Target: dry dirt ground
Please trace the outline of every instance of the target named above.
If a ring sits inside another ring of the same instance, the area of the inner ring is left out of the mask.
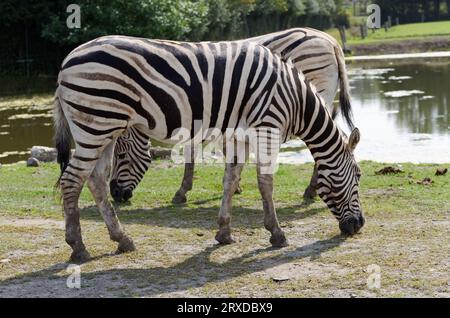
[[[90,200],[82,200],[82,229],[85,243],[93,259],[80,267],[80,288],[69,288],[67,282],[73,282],[73,269],[68,271],[70,250],[64,241],[63,217],[57,202],[51,202],[51,208],[39,208],[40,200],[49,200],[38,196],[23,200],[15,199],[18,213],[10,212],[7,199],[0,215],[0,297],[261,297],[365,297],[369,296],[382,297],[450,297],[450,205],[433,207],[423,200],[405,199],[407,176],[396,176],[398,183],[404,183],[403,189],[387,178],[384,184],[364,186],[361,193],[365,199],[367,223],[362,232],[351,238],[341,236],[336,222],[321,202],[301,203],[300,196],[304,183],[295,185],[296,192],[291,192],[290,184],[279,187],[277,204],[279,218],[290,243],[289,247],[282,249],[269,248],[269,233],[263,228],[261,206],[256,192],[251,189],[253,182],[248,175],[243,178],[244,194],[235,197],[232,226],[237,243],[226,246],[217,246],[214,240],[216,229],[216,216],[220,202],[220,182],[212,186],[197,179],[196,193],[185,206],[172,206],[169,202],[170,196],[160,197],[156,194],[157,188],[148,180],[134,198],[135,204],[118,206],[119,218],[136,244],[138,251],[115,256],[116,244],[110,241],[104,224]],[[282,184],[293,178],[291,168],[282,168],[278,180]],[[37,169],[40,180],[48,173],[52,178],[57,175],[56,169],[46,167]],[[405,211],[394,213],[396,203],[412,204]],[[309,175],[311,166],[297,170],[301,176]],[[151,199],[153,207],[148,203],[140,203],[141,195]],[[206,171],[212,178],[221,175],[221,171]],[[163,183],[165,173],[161,172],[159,181]],[[173,193],[175,186],[167,188],[168,193]],[[411,183],[411,187],[422,189],[420,185]],[[24,207],[32,212],[22,215]],[[177,169],[177,181],[183,171]],[[381,166],[371,167],[371,171],[377,171]],[[45,209],[51,212],[38,214]]]

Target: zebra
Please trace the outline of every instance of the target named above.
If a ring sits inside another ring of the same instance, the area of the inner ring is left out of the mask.
[[[130,128],[137,127],[151,138],[167,143],[174,143],[173,134],[183,128],[195,136],[194,120],[202,120],[203,128],[213,128],[223,132],[232,129],[254,129],[262,140],[267,129],[277,131],[281,143],[297,136],[305,142],[317,163],[318,177],[318,193],[337,219],[342,233],[353,235],[365,224],[359,198],[360,170],[352,154],[360,138],[359,130],[355,128],[347,139],[337,127],[316,90],[292,64],[284,61],[265,47],[256,43],[243,41],[191,43],[117,36],[105,36],[82,45],[70,53],[63,61],[59,75],[55,98],[54,114],[57,157],[61,170],[59,185],[61,189],[65,219],[65,240],[72,249],[71,261],[82,262],[90,258],[82,239],[78,201],[83,186],[86,181],[98,208],[104,219],[111,239],[118,243],[117,253],[135,251],[135,243],[124,230],[108,198],[108,182],[116,139]],[[258,184],[263,204],[265,228],[271,232],[270,243],[275,247],[283,247],[288,244],[277,218],[273,198],[273,174],[266,170],[267,163],[260,159],[271,153],[272,149],[262,147],[256,163]],[[244,162],[233,159],[226,163],[223,184],[223,196],[218,218],[219,230],[214,238],[221,244],[233,243],[230,226],[232,197],[237,187]],[[75,144],[74,154],[70,157],[71,139]],[[229,142],[236,142],[233,135],[228,135]]]
[[[116,146],[114,148],[112,177],[110,183],[110,193],[116,202],[127,201],[132,197],[132,191],[138,184],[148,169],[151,162],[149,137],[146,133],[133,126],[126,130],[122,135],[117,138]]]
[[[350,129],[354,127],[352,117],[348,83],[343,52],[336,40],[325,32],[309,28],[296,28],[242,40],[260,44],[267,47],[273,52],[280,55],[285,60],[291,60],[297,69],[303,72],[306,78],[314,85],[324,100],[325,104],[335,118],[339,110]],[[116,202],[126,201],[132,197],[132,193],[142,179],[149,166],[151,160],[149,152],[150,144],[141,142],[133,143],[128,137],[124,136],[117,139],[118,147],[115,151],[110,187],[110,193]],[[186,203],[186,193],[192,189],[195,160],[194,148],[190,152],[187,144],[188,156],[185,165],[183,178],[180,186],[172,200],[173,204]],[[304,192],[304,197],[307,199],[316,197],[317,177],[317,170],[315,166],[310,183]],[[340,86],[340,109],[334,107],[333,102],[338,86]],[[138,132],[134,127],[133,135],[145,136],[145,132]],[[236,193],[242,192],[239,185]],[[131,145],[124,145],[130,140]]]

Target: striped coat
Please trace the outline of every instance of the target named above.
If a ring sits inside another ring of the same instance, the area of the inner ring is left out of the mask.
[[[353,127],[349,94],[349,86],[347,78],[343,53],[336,40],[324,32],[308,28],[296,28],[242,40],[246,42],[253,42],[265,46],[278,55],[285,61],[291,61],[297,70],[301,70],[307,80],[311,82],[316,88],[333,117],[340,111],[349,128]],[[120,138],[117,142],[118,146],[115,153],[112,175],[110,185],[110,191],[114,199],[119,202],[128,200],[148,169],[151,159],[149,153],[149,143],[130,142],[130,138]],[[194,154],[187,158],[184,176],[179,189],[173,199],[174,204],[186,202],[186,193],[192,189],[194,170]],[[310,198],[314,197],[316,192],[317,174],[315,169],[311,182],[305,192],[305,197]],[[333,101],[338,87],[340,87],[340,103],[333,105]],[[139,135],[138,128],[133,128],[129,135]],[[132,153],[136,155],[126,155]]]
[[[255,130],[257,139],[271,140],[277,135],[282,143],[295,136],[302,138],[310,149],[318,165],[318,192],[338,220],[341,230],[350,234],[357,232],[364,224],[358,194],[359,169],[353,157],[353,150],[359,140],[358,130],[353,131],[347,142],[338,129],[315,89],[291,63],[287,63],[264,46],[245,41],[192,43],[142,39],[118,36],[110,36],[94,40],[76,49],[64,60],[58,79],[55,109],[55,140],[62,172],[60,180],[64,206],[66,227],[66,241],[72,248],[72,260],[83,260],[89,257],[81,237],[78,203],[80,192],[86,180],[107,225],[111,239],[118,242],[118,252],[135,250],[134,242],[124,231],[108,199],[107,186],[116,139],[127,130],[136,127],[150,137],[164,142],[173,143],[172,136],[179,129],[187,130],[193,136],[197,134],[195,120],[201,120],[201,129],[213,128],[222,132],[238,128]],[[288,243],[278,223],[272,197],[273,182],[272,175],[264,170],[267,165],[260,158],[271,153],[272,148],[261,147],[258,151],[258,183],[263,202],[265,227],[271,232],[271,244],[280,248]],[[233,161],[227,164],[224,179],[224,194],[219,215],[219,230],[215,238],[221,243],[233,242],[230,226],[232,195],[236,189],[244,162]],[[76,146],[74,155],[70,158],[70,141],[72,137]],[[267,138],[268,129],[277,132]],[[235,142],[232,134],[229,142]]]

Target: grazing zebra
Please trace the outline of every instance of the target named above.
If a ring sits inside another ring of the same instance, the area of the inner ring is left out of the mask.
[[[60,182],[65,215],[66,241],[72,248],[71,260],[84,261],[89,255],[82,240],[78,204],[80,192],[86,181],[107,226],[111,239],[118,242],[118,252],[127,252],[135,249],[133,241],[124,231],[108,198],[108,182],[115,143],[116,139],[131,127],[137,127],[148,136],[161,142],[174,143],[173,134],[180,130],[186,130],[195,137],[194,122],[201,119],[203,129],[212,128],[223,132],[239,129],[256,131],[258,139],[272,143],[272,135],[267,134],[268,130],[274,131],[279,138],[279,144],[297,136],[305,142],[317,163],[318,173],[318,193],[338,220],[341,232],[355,234],[364,224],[358,193],[360,171],[352,153],[359,140],[359,130],[353,130],[347,141],[334,122],[315,89],[293,65],[284,61],[265,47],[251,42],[208,42],[194,43],[153,40],[119,36],[106,36],[94,40],[75,49],[64,60],[59,75],[55,103],[55,140],[61,171]],[[267,169],[271,162],[264,161],[276,148],[260,147],[257,158],[257,180],[263,203],[265,227],[272,233],[270,241],[274,247],[283,247],[288,243],[278,222],[272,197],[274,176]],[[234,161],[226,164],[223,182],[224,193],[218,219],[219,229],[215,239],[222,244],[233,242],[230,225],[232,197],[237,187],[244,161]],[[70,139],[75,141],[75,152],[70,159]],[[232,134],[227,136],[227,142],[246,142],[237,140]]]
[[[349,95],[349,87],[346,72],[343,52],[335,39],[324,32],[308,28],[296,28],[244,40],[254,42],[265,46],[275,53],[280,55],[285,60],[291,60],[297,69],[302,71],[308,81],[315,85],[334,119],[339,110],[332,105],[338,86],[340,86],[340,110],[349,127],[353,128]],[[119,145],[115,152],[110,188],[111,195],[116,202],[126,201],[132,196],[132,192],[140,182],[148,168],[150,163],[149,144],[139,142],[134,144],[124,146],[130,139],[126,136],[118,138],[117,143]],[[194,169],[194,153],[192,152],[190,158],[186,159],[184,174],[180,188],[176,193],[172,201],[174,203],[186,203],[186,193],[192,189]],[[304,198],[312,198],[316,195],[317,169],[315,168],[310,184],[304,192]],[[136,127],[133,135],[145,136],[145,132],[138,133]],[[139,146],[130,152],[134,145]]]
[[[113,169],[110,184],[110,193],[116,202],[126,201],[132,197],[132,191],[138,184],[141,181],[151,162],[151,157],[149,153],[149,136],[144,132],[140,130],[135,126],[133,126],[128,129],[118,138],[114,149],[113,164]]]

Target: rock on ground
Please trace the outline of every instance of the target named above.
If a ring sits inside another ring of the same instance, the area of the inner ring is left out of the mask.
[[[42,162],[51,162],[56,161],[57,153],[55,148],[40,146],[33,146],[31,150],[31,157],[36,159]]]
[[[26,163],[27,167],[38,167],[40,162],[39,161],[39,160],[33,157],[32,157],[28,158],[28,159]]]
[[[171,156],[171,149],[164,148],[160,147],[155,147],[150,149],[151,158],[154,159],[169,159]]]

